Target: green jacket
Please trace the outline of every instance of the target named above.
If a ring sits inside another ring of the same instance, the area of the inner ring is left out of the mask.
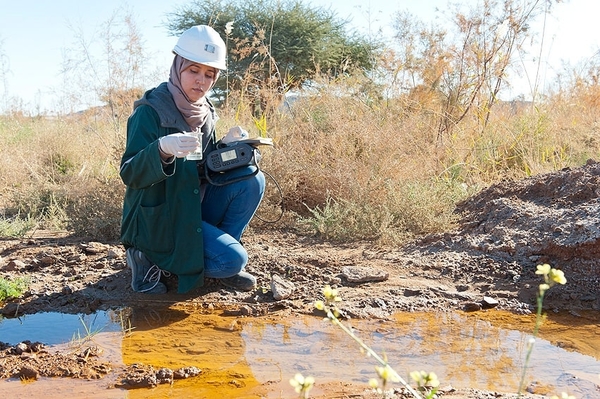
[[[134,103],[134,111],[127,122],[127,143],[121,162],[120,175],[126,186],[121,227],[121,241],[126,248],[134,247],[140,250],[154,263],[164,270],[178,275],[178,292],[183,293],[202,285],[204,281],[204,252],[202,231],[201,190],[196,161],[187,161],[183,158],[177,158],[171,165],[162,165],[158,148],[159,138],[169,134],[192,130],[176,107],[166,83],[146,92],[143,97]],[[215,148],[215,124],[217,116],[211,103],[211,112],[201,130],[204,132],[203,147],[206,154]]]

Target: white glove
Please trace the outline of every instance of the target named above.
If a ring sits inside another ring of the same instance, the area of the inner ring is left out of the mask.
[[[199,139],[195,136],[182,133],[175,133],[159,138],[159,146],[162,152],[170,156],[174,156],[178,158],[183,158],[197,149],[200,145]]]
[[[221,140],[222,143],[227,144],[231,143],[231,142],[243,140],[249,138],[249,136],[248,132],[239,126],[236,126],[231,128],[228,132]]]

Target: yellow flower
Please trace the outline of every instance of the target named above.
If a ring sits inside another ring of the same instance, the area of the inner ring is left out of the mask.
[[[549,275],[550,280],[554,281],[554,282],[562,285],[566,284],[567,281],[564,275],[564,272],[560,270],[556,269],[551,269],[548,275]]]
[[[396,374],[392,368],[388,365],[384,366],[386,367],[382,367],[376,366],[376,370],[380,378],[384,381],[388,381],[399,382],[399,380]]]
[[[551,397],[551,399],[575,399],[575,397],[571,395],[569,395],[565,392],[562,392],[560,398],[559,397],[555,395]]]
[[[324,310],[325,306],[323,301],[319,300],[317,300],[314,305],[316,309],[320,310]]]
[[[369,381],[369,386],[372,388],[376,388],[378,387],[378,383],[377,379],[373,378],[372,377]]]
[[[559,284],[566,284],[566,279],[564,276],[564,272],[560,270],[552,268],[547,263],[542,265],[537,265],[537,269],[535,273],[542,275],[552,281]]]
[[[566,284],[567,281],[564,275],[564,272],[560,270],[552,268],[547,263],[542,265],[537,265],[537,269],[535,273],[538,274],[543,275],[545,284],[540,285],[539,289],[541,296],[550,288],[556,284]]]
[[[290,385],[295,388],[296,393],[307,392],[311,389],[315,381],[313,377],[309,376],[305,378],[302,374],[298,373],[293,378],[289,380]]]
[[[421,372],[417,371],[412,371],[414,372],[410,372],[410,376],[414,382],[420,383],[421,381]]]
[[[323,294],[326,300],[331,302],[334,301],[341,301],[341,300],[338,296],[338,294],[337,289],[333,289],[330,285],[326,285],[323,290]]]
[[[410,373],[410,377],[416,382],[419,387],[423,386],[424,387],[429,387],[434,388],[439,386],[439,381],[437,375],[433,372],[428,373],[424,371],[414,371]]]
[[[549,264],[543,264],[541,265],[537,265],[537,269],[535,273],[537,274],[544,275],[544,276],[548,274],[550,272],[551,268]]]
[[[294,378],[290,379],[289,381],[290,385],[296,388],[300,387],[303,385],[304,381],[304,377],[299,373],[297,373]],[[299,390],[296,391],[299,392]]]
[[[434,372],[430,372],[426,380],[426,385],[432,387],[438,387],[440,383],[437,376]]]

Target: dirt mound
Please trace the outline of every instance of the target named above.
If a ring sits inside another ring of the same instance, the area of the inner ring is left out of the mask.
[[[548,307],[576,309],[600,309],[600,299],[597,289],[600,277],[600,163],[589,161],[581,168],[563,170],[518,181],[505,181],[492,186],[457,206],[457,211],[462,217],[458,230],[441,237],[429,237],[416,244],[426,252],[443,251],[446,256],[471,260],[449,272],[457,279],[485,278],[488,274],[505,282],[508,289],[512,280],[514,284],[512,289],[523,302],[532,303],[540,280],[534,273],[536,265],[546,262],[555,268],[563,270],[569,282],[563,287],[552,288],[545,300]]]

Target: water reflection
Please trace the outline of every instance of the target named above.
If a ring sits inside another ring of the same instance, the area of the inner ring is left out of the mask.
[[[177,321],[153,328],[143,325],[123,346],[123,358],[126,363],[141,362],[174,367],[193,365],[205,370],[201,379],[187,382],[193,391],[201,390],[203,397],[218,397],[224,394],[239,397],[294,397],[288,381],[296,372],[314,376],[319,384],[341,381],[365,384],[375,375],[375,362],[361,354],[356,343],[339,329],[318,317],[298,317],[262,319],[222,318],[190,311],[186,317],[176,317]],[[353,321],[349,323],[363,340],[380,354],[385,354],[392,365],[408,380],[408,373],[413,370],[435,371],[442,382],[459,388],[468,387],[509,392],[517,391],[533,320],[532,316],[518,316],[501,312],[481,312],[476,314],[450,313],[446,314],[416,313],[398,314],[393,321]],[[527,382],[540,394],[578,389],[575,378],[583,385],[582,392],[590,392],[598,382],[600,343],[595,322],[584,323],[579,326],[570,319],[550,319],[545,322],[531,358]],[[554,342],[569,340],[578,352],[561,348],[551,343],[550,338]],[[575,340],[585,342],[582,346],[575,344]],[[591,355],[586,354],[585,349],[592,349]]]
[[[475,314],[441,314],[434,316],[405,314],[397,315],[397,328],[389,330],[383,337],[385,342],[396,342],[401,346],[407,345],[408,351],[400,356],[399,363],[402,369],[422,369],[435,371],[442,381],[446,381],[457,387],[477,387],[482,389],[512,392],[517,391],[533,324],[533,316],[518,316],[501,312],[482,312]],[[559,337],[559,331],[565,327],[549,318],[544,324],[536,341],[531,359],[527,381],[532,382],[536,393],[542,394],[567,388],[564,382],[566,375],[576,376],[595,375],[594,383],[600,382],[597,376],[600,372],[600,364],[597,358],[566,350],[553,345],[545,338],[552,337]],[[595,342],[596,348],[600,347],[600,339],[595,330],[589,328],[581,331],[570,329],[569,334]],[[510,320],[513,328],[517,326],[522,330],[506,330],[506,324],[500,322]]]
[[[203,371],[199,376],[186,380],[180,380],[171,386],[159,386],[153,390],[143,389],[131,390],[128,398],[164,398],[197,397],[201,398],[254,397],[251,392],[262,385],[254,376],[252,370],[245,357],[246,346],[241,334],[244,324],[235,318],[225,318],[192,310],[170,309],[138,309],[133,311],[131,318],[132,333],[123,339],[122,350],[124,364],[142,363],[174,369],[191,366],[197,367]]]
[[[143,398],[174,398],[187,397],[210,398],[268,398],[297,397],[287,381],[297,372],[315,377],[317,384],[312,392],[315,396],[324,395],[332,382],[346,382],[366,386],[369,379],[375,376],[375,361],[361,354],[356,343],[340,330],[322,318],[311,316],[273,315],[263,318],[223,317],[194,308],[182,306],[167,308],[152,307],[131,309],[98,315],[94,321],[87,319],[89,325],[107,323],[102,331],[117,331],[113,336],[119,343],[117,349],[123,364],[141,363],[174,369],[193,365],[204,371],[197,377],[150,389],[137,389],[126,392],[110,390],[112,397]],[[535,316],[517,316],[506,312],[489,311],[466,314],[460,313],[401,313],[389,321],[353,320],[344,323],[352,326],[357,335],[377,352],[386,355],[391,365],[408,381],[408,373],[413,370],[435,371],[443,385],[452,385],[457,388],[467,387],[516,393]],[[576,316],[551,313],[543,324],[531,358],[527,381],[538,394],[568,392],[581,399],[600,397],[597,385],[600,381],[600,343],[599,328],[600,315],[596,312]],[[71,319],[59,314],[49,314],[0,321],[0,341],[14,343],[26,339],[48,342],[48,337],[57,342],[68,342],[76,331],[81,329],[78,318]],[[29,397],[36,397],[31,387],[48,396],[49,390],[44,390],[44,380],[27,386]],[[64,327],[62,340],[49,331],[58,326]],[[95,382],[91,389],[106,388],[106,382]],[[76,385],[71,381],[64,381],[63,385]]]
[[[13,345],[25,340],[42,342],[47,345],[57,345],[102,332],[113,332],[121,330],[119,322],[120,318],[120,311],[102,311],[86,315],[66,314],[53,312],[24,315],[17,318],[0,318],[0,341]]]

